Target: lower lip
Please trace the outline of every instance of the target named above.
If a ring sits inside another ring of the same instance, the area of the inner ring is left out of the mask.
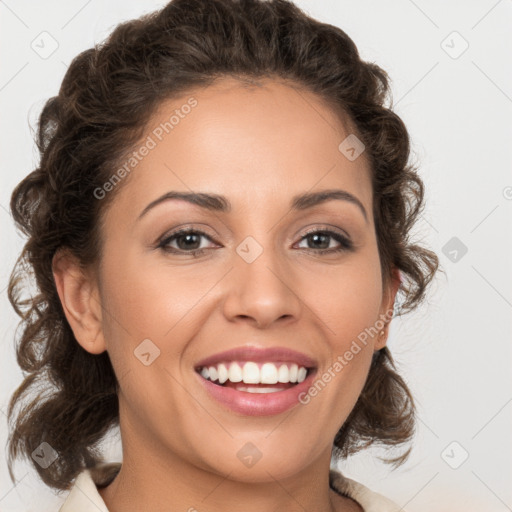
[[[313,381],[316,370],[313,370],[304,381],[290,388],[280,391],[269,393],[253,393],[238,391],[232,388],[225,387],[215,384],[196,373],[202,384],[208,393],[221,404],[231,410],[242,415],[253,416],[277,415],[286,411],[299,403],[299,395],[307,392]]]

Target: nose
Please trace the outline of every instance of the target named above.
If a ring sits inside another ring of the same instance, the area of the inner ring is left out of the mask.
[[[302,305],[298,288],[298,280],[294,280],[293,269],[283,258],[278,256],[274,251],[265,247],[262,253],[253,261],[244,258],[237,253],[234,254],[234,267],[227,277],[226,287],[226,295],[223,307],[225,317],[232,322],[248,322],[261,329],[268,327],[277,321],[282,322],[295,322],[299,317]]]

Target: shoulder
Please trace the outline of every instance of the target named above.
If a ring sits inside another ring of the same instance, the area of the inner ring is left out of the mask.
[[[330,469],[330,485],[335,491],[344,496],[351,498],[360,505],[364,512],[406,512],[403,508],[384,496],[372,491],[367,487],[356,481],[346,477],[336,469]]]
[[[60,512],[109,512],[105,504],[98,491],[98,487],[102,487],[108,485],[118,473],[122,463],[104,463],[82,471],[76,478],[71,489],[59,511]]]

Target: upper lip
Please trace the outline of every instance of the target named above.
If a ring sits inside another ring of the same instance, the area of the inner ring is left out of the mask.
[[[223,362],[236,361],[269,362],[278,362],[278,361],[295,363],[306,368],[316,368],[316,361],[307,355],[285,347],[260,348],[253,346],[243,346],[212,355],[198,362],[194,367],[199,368],[207,366],[212,366]]]

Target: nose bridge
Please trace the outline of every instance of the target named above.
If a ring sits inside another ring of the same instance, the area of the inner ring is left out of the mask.
[[[237,270],[244,282],[250,282],[252,289],[259,288],[268,289],[269,287],[274,288],[278,291],[283,285],[282,280],[278,279],[275,274],[285,267],[281,264],[284,255],[278,253],[280,248],[276,247],[271,233],[263,236],[259,234],[258,239],[251,235],[247,236],[236,248],[236,253],[239,258],[235,258],[235,265]],[[260,284],[264,286],[257,286]]]
[[[289,268],[286,263],[286,255],[281,254],[281,249],[275,241],[274,232],[261,230],[256,234],[247,236],[236,246],[234,256],[234,265],[227,299],[225,303],[225,314],[231,318],[239,316],[252,317],[260,326],[268,324],[284,316],[298,316],[299,306],[297,298],[292,289]]]

